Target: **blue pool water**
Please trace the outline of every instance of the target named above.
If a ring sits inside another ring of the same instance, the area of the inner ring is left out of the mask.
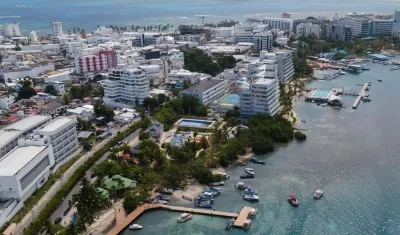
[[[200,120],[194,119],[183,119],[179,121],[178,126],[193,127],[206,128],[210,126],[213,122],[211,121]]]
[[[221,99],[220,101],[227,104],[231,104],[236,105],[234,104],[239,104],[240,100],[240,96],[237,94],[229,94],[224,97],[222,98]]]
[[[331,91],[327,90],[318,90],[311,96],[316,97],[327,98]]]

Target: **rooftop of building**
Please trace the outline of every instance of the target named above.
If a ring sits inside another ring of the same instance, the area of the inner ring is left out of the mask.
[[[185,90],[189,91],[193,91],[202,92],[207,90],[219,84],[224,82],[224,80],[214,79],[206,79],[195,85]]]
[[[276,79],[260,78],[256,80],[253,84],[258,85],[268,85],[275,81],[276,81]]]
[[[74,120],[70,118],[65,117],[62,117],[55,119],[49,123],[45,125],[41,128],[40,127],[39,132],[53,132],[57,130],[67,124],[68,124],[75,121]]]
[[[24,147],[19,147],[15,149],[6,155],[0,162],[0,175],[5,176],[12,176],[16,174],[32,160],[41,152],[48,146],[26,146]]]

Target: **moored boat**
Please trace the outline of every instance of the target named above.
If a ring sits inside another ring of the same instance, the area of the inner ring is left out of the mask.
[[[265,164],[265,161],[261,160],[257,159],[259,158],[253,157],[250,159],[251,162],[259,164]]]
[[[254,178],[254,175],[251,175],[247,174],[245,175],[241,175],[240,178],[243,179]]]
[[[239,183],[235,185],[235,188],[239,190],[244,190],[248,187],[242,182],[237,182]]]
[[[209,185],[211,186],[224,186],[224,181],[217,181],[219,182],[214,182]]]
[[[294,194],[290,194],[288,198],[288,202],[293,206],[296,207],[300,204],[299,203],[295,195]]]
[[[259,196],[258,196],[254,194],[246,194],[243,196],[243,200],[250,201],[255,201],[253,202],[259,201]]]
[[[319,199],[323,196],[324,192],[321,190],[316,190],[313,196],[314,199]]]
[[[177,223],[182,223],[187,221],[193,218],[192,214],[188,213],[182,213],[177,221]]]
[[[248,174],[253,175],[255,175],[255,173],[253,169],[251,168],[245,168],[245,172]]]
[[[243,225],[243,229],[245,230],[249,230],[249,229],[251,225],[251,219],[248,219],[244,221]]]
[[[229,230],[232,228],[232,227],[235,221],[235,218],[231,218],[231,219],[227,221],[226,228],[224,229]]]
[[[173,194],[173,190],[171,189],[164,188],[160,190],[160,193],[164,194],[171,195]]]
[[[377,79],[378,82],[382,82],[382,79],[378,78]]]
[[[138,230],[143,228],[143,226],[138,224],[133,224],[129,226],[129,230]]]

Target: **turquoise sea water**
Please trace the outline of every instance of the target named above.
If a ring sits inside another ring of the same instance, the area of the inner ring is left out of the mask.
[[[206,216],[195,215],[194,219],[183,224],[176,224],[179,213],[160,211],[151,212],[143,215],[135,223],[143,224],[145,228],[141,231],[124,231],[122,235],[150,235],[154,234],[173,235],[191,234],[208,235],[230,234],[273,235],[336,235],[340,234],[359,235],[395,235],[400,234],[400,149],[399,141],[400,129],[398,123],[400,111],[398,102],[400,98],[400,71],[389,72],[389,67],[376,64],[367,64],[372,70],[357,74],[348,74],[331,81],[313,81],[307,86],[323,89],[334,87],[343,87],[349,91],[359,91],[362,87],[356,85],[371,81],[370,97],[373,102],[365,103],[361,102],[357,110],[351,109],[355,96],[343,96],[343,101],[347,108],[338,110],[330,107],[323,107],[299,100],[295,106],[300,119],[304,119],[307,123],[302,123],[297,126],[306,129],[307,139],[304,143],[294,141],[277,149],[274,153],[259,157],[266,161],[266,165],[248,164],[256,171],[256,178],[243,180],[258,190],[261,199],[259,203],[251,204],[242,200],[240,193],[235,191],[233,187],[239,180],[239,176],[245,172],[243,167],[234,168],[229,172],[231,178],[222,189],[222,194],[214,203],[217,210],[232,212],[239,211],[242,205],[254,205],[259,212],[250,230],[246,232],[239,229],[233,229],[228,232],[224,230],[225,219]],[[291,193],[295,193],[301,205],[297,208],[291,207],[285,199]],[[312,195],[317,188],[326,192],[322,200],[313,200]],[[174,204],[192,206],[190,202],[170,202]],[[383,79],[381,84],[376,81],[377,76]]]
[[[206,22],[235,19],[240,21],[252,17],[262,18],[268,16],[278,16],[285,11],[291,13],[293,18],[303,17],[311,15],[332,17],[336,13],[343,14],[356,11],[392,14],[394,10],[400,8],[400,3],[395,0],[388,0],[383,2],[379,0],[338,0],[334,1],[324,0],[283,0],[279,1],[271,0],[167,0],[88,0],[84,1],[78,0],[1,0],[0,5],[0,23],[11,22],[20,22],[22,29],[28,31],[35,30],[44,35],[51,31],[51,22],[55,20],[62,20],[64,27],[64,31],[72,30],[73,26],[83,28],[88,32],[93,31],[97,25],[144,25],[167,24],[177,25],[183,23],[193,23],[200,24],[201,20],[197,15],[206,15]]]

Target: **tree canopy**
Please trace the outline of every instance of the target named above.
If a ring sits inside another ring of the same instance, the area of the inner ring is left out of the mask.
[[[202,50],[196,48],[194,49],[188,49],[184,51],[184,68],[190,71],[195,72],[205,73],[214,76],[221,72],[221,68],[218,63],[214,62],[211,57],[205,54]]]
[[[23,81],[22,86],[19,91],[17,96],[17,100],[24,99],[28,99],[37,94],[36,90],[32,87],[32,85],[31,81]]]
[[[96,104],[94,107],[94,113],[99,117],[104,117],[108,122],[113,120],[115,114],[112,108],[109,107],[102,104]]]

